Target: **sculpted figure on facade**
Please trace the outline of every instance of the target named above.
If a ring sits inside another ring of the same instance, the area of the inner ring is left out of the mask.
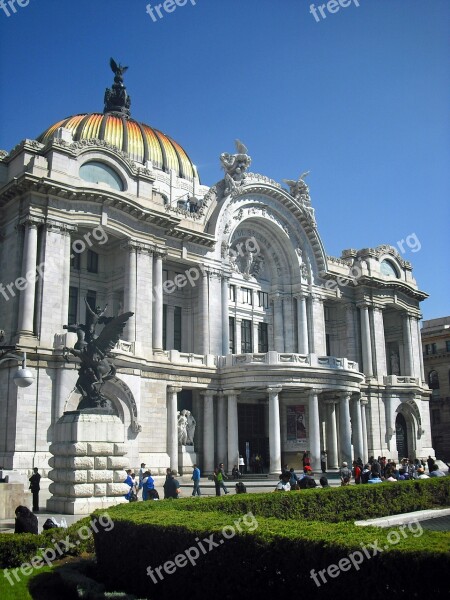
[[[282,179],[289,187],[289,192],[292,197],[299,202],[304,210],[304,213],[308,221],[312,226],[316,227],[315,215],[314,210],[311,206],[311,202],[309,188],[303,179],[309,174],[309,170],[301,174],[297,180],[290,180]]]
[[[196,426],[196,421],[191,412],[187,410],[186,409],[185,414],[185,415],[187,419],[187,438],[186,445],[194,445],[194,438]]]
[[[251,162],[251,158],[248,154],[247,148],[239,140],[235,140],[237,154],[222,153],[220,156],[220,160],[225,173],[225,186],[224,195],[230,194],[238,188],[245,182],[246,172],[250,166]]]
[[[188,421],[186,415],[186,410],[178,411],[178,440],[180,445],[186,445],[187,441],[187,425]]]

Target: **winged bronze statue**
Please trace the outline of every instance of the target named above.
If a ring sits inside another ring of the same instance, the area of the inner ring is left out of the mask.
[[[110,60],[110,66],[114,74],[121,79],[122,78],[124,73],[128,70],[128,66],[123,66],[119,64],[117,64],[115,60],[111,57]]]
[[[115,317],[106,320],[106,324],[98,337],[91,336],[89,342],[81,345],[77,343],[74,348],[64,348],[65,357],[70,353],[80,359],[79,374],[76,387],[83,397],[77,409],[101,409],[109,406],[109,400],[102,395],[101,390],[103,383],[115,376],[116,370],[112,361],[108,355],[118,342],[128,320],[133,316],[134,312],[127,312]]]

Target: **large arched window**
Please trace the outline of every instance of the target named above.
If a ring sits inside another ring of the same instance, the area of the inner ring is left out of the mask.
[[[116,190],[123,191],[124,187],[123,181],[116,171],[106,164],[96,161],[89,161],[81,166],[79,172],[80,178],[88,182],[95,183],[103,183]]]
[[[382,275],[386,277],[398,278],[399,276],[396,268],[392,262],[388,260],[384,259],[381,263],[381,267],[380,265]]]
[[[428,383],[430,388],[434,390],[439,388],[440,387],[439,382],[439,376],[437,372],[438,371],[432,370],[434,371],[430,371],[428,378]]]

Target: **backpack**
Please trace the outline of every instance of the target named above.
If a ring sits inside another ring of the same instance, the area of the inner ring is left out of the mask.
[[[146,488],[147,490],[151,490],[154,489],[154,479],[150,476],[148,476],[146,483],[145,481]]]

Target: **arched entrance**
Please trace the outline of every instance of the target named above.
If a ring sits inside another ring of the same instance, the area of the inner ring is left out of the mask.
[[[401,460],[401,459],[409,456],[408,451],[408,441],[407,426],[405,418],[402,413],[397,414],[395,425],[396,427],[396,442],[398,454],[398,459]]]

